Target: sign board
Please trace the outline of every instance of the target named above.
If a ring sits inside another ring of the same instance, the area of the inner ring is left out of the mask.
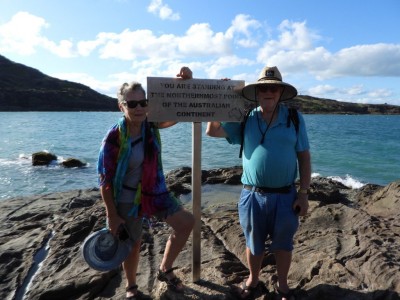
[[[241,122],[245,114],[245,98],[241,96],[241,90],[244,86],[244,81],[234,80],[204,79],[189,79],[185,80],[178,78],[147,77],[147,87],[149,103],[149,107],[148,120],[154,122],[172,121],[183,122],[199,122],[218,121]]]

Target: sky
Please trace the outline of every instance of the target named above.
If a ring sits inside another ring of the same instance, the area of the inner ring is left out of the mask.
[[[255,82],[264,66],[277,66],[282,74],[283,80],[295,86],[300,94],[349,102],[400,105],[400,0],[394,0],[273,0],[202,0],[196,1],[158,0],[0,0],[0,54],[13,61],[35,68],[50,76],[84,84],[101,93],[115,98],[117,89],[124,82],[139,81],[146,87],[147,76],[164,77],[175,77],[181,66],[187,66],[193,70],[194,78],[209,79],[229,78],[250,83]]]

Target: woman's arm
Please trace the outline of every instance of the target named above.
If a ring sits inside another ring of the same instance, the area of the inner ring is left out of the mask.
[[[119,227],[122,224],[126,222],[118,215],[117,209],[115,205],[113,194],[113,189],[109,186],[101,186],[100,188],[100,192],[105,205],[108,224],[110,230],[113,235],[117,235]]]

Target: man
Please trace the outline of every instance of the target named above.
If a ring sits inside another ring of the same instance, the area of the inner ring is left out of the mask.
[[[239,123],[208,122],[206,134],[215,137],[224,137],[232,144],[243,144],[243,170],[242,179],[243,187],[238,206],[240,223],[246,239],[246,255],[250,275],[237,290],[241,299],[253,299],[259,287],[259,275],[265,249],[265,242],[268,236],[272,239],[270,250],[275,253],[278,279],[275,285],[276,290],[284,300],[292,300],[294,296],[288,285],[287,279],[292,257],[293,243],[293,237],[298,227],[298,216],[306,215],[308,208],[308,192],[311,179],[311,163],[308,140],[304,120],[301,114],[297,112],[297,121],[292,121],[289,114],[289,109],[279,102],[293,98],[298,94],[296,88],[289,84],[282,81],[282,77],[277,67],[265,67],[262,71],[257,82],[245,86],[242,91],[243,96],[252,101],[256,101],[256,107],[250,112],[244,125]],[[300,177],[300,188],[297,193],[294,183],[297,177],[298,168]]]

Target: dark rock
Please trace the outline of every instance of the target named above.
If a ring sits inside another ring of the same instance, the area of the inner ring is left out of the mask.
[[[77,159],[73,158],[67,158],[67,159],[61,162],[61,165],[67,168],[77,168],[86,166],[86,163],[83,162]]]
[[[32,154],[32,165],[34,166],[49,165],[52,161],[57,160],[57,156],[51,153],[46,152],[44,151],[40,151],[42,152],[37,152]]]

